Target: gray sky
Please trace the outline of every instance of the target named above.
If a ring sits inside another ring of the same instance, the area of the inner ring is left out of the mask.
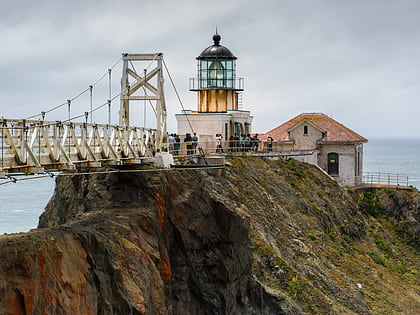
[[[196,75],[196,57],[205,48],[211,44],[216,25],[222,37],[221,44],[229,48],[237,57],[237,76],[244,78],[243,108],[250,110],[254,118],[253,131],[265,132],[303,112],[323,112],[366,137],[420,137],[420,37],[420,0],[256,0],[223,0],[203,1],[199,0],[107,1],[0,0],[0,116],[7,118],[23,118],[53,107],[73,97],[93,83],[120,57],[122,52],[136,53],[163,52],[165,59],[185,107],[189,109],[197,109],[197,95],[189,91],[188,79]],[[168,79],[165,83],[169,131],[176,131],[175,113],[179,113],[181,109]],[[107,81],[95,86],[94,103],[99,104],[107,100]],[[85,94],[73,108],[74,115],[89,110],[89,98]],[[117,67],[113,72],[113,89],[118,89],[121,70]],[[46,120],[64,120],[67,116],[66,111],[47,116]],[[107,121],[106,113],[98,113],[93,119],[99,123]],[[113,104],[113,118],[116,122],[119,103]]]

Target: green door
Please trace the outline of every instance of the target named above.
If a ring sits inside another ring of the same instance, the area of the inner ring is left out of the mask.
[[[337,153],[329,153],[328,156],[328,174],[333,175],[338,175],[339,173],[339,157]]]

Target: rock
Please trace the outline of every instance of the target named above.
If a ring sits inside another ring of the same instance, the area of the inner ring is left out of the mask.
[[[312,165],[245,157],[228,160],[230,165],[218,178],[199,170],[155,171],[59,176],[53,197],[39,220],[39,228],[25,234],[0,236],[0,256],[5,258],[0,263],[0,314],[280,314],[369,314],[374,301],[366,299],[359,290],[369,290],[369,285],[361,280],[367,275],[354,274],[346,265],[356,243],[373,243],[368,233],[368,220],[348,193]],[[377,288],[394,304],[398,305],[398,297],[388,294],[385,286]],[[374,267],[355,258],[355,264],[361,264],[366,274],[372,273]],[[362,255],[370,262],[369,255]]]

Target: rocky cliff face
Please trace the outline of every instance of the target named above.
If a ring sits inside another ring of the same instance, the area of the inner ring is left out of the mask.
[[[417,191],[403,197],[411,205],[409,210],[396,206],[385,211],[392,195],[380,196],[376,193],[357,195],[359,206],[347,191],[330,180],[315,167],[292,161],[273,161],[255,158],[234,158],[221,176],[215,177],[197,169],[188,171],[143,169],[137,172],[60,176],[54,195],[40,219],[40,228],[25,234],[0,236],[0,314],[367,314],[372,313],[383,314],[390,310],[407,314],[420,308],[419,271],[415,224],[420,209],[412,201],[419,197]],[[406,220],[395,220],[399,212],[408,214],[412,223],[401,226]],[[381,213],[368,213],[379,208]],[[392,211],[394,219],[387,219]]]

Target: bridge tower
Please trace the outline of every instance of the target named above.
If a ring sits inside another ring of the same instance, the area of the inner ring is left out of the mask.
[[[163,53],[149,54],[129,54],[125,53],[123,56],[123,70],[121,82],[121,97],[119,117],[119,126],[129,126],[130,122],[130,105],[131,101],[145,101],[150,102],[156,116],[156,132],[155,139],[157,152],[160,152],[166,148],[167,141],[166,108],[163,85],[164,84],[162,63],[163,63]],[[144,65],[149,64],[145,67],[140,74],[136,72],[135,63]],[[155,103],[154,108],[152,102]]]

